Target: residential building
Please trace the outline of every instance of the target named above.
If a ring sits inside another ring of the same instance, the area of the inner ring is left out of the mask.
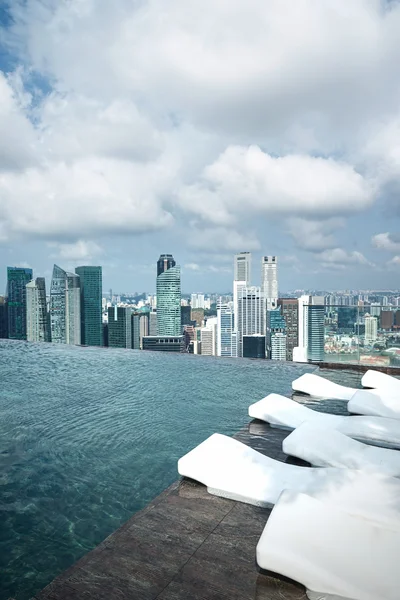
[[[252,256],[250,252],[242,252],[235,255],[234,260],[234,281],[244,281],[248,288],[251,284],[251,270]]]
[[[185,351],[184,335],[179,336],[145,336],[143,339],[143,350],[154,351],[170,352],[174,352],[181,353]]]
[[[82,345],[91,346],[103,346],[102,321],[102,266],[80,266],[75,269],[75,273],[80,277],[80,298],[81,320],[81,341]]]
[[[298,346],[299,310],[298,298],[279,298],[277,303],[286,324],[286,358],[289,362],[293,360],[293,349]]]
[[[45,283],[45,278],[39,277],[26,284],[26,295],[27,313],[26,317],[27,323],[27,341],[34,342],[49,342],[50,338],[49,317],[47,309],[47,303]]]
[[[182,335],[181,315],[181,284],[180,267],[176,265],[172,255],[161,255],[157,263],[157,335],[162,336],[171,336],[173,337]]]
[[[369,311],[370,316],[375,316],[379,317],[381,312],[381,304],[378,302],[372,302],[370,305],[370,313]]]
[[[8,320],[7,305],[7,301],[5,297],[4,296],[0,296],[0,339],[4,339],[8,338]]]
[[[266,359],[266,339],[264,335],[256,334],[251,335],[247,335],[243,336],[243,358]]]
[[[237,329],[238,333],[238,356],[243,357],[243,336],[257,334],[264,335],[266,325],[265,321],[266,319],[265,300],[260,287],[251,286],[242,289],[238,301]]]
[[[237,335],[234,336],[234,316],[232,303],[224,303],[220,301],[217,306],[217,356],[233,357],[237,357]]]
[[[27,331],[26,314],[27,310],[26,299],[26,285],[32,280],[33,272],[31,268],[7,267],[7,297],[8,319],[8,335],[9,339],[20,340],[27,340]]]
[[[126,307],[117,306],[108,308],[108,346],[115,348],[123,348],[132,349],[132,308]]]
[[[373,344],[377,340],[378,322],[377,317],[366,313],[364,320],[365,326],[365,336],[364,340],[366,345]]]
[[[191,300],[190,304],[193,310],[194,309],[200,308],[204,309],[205,307],[205,299],[204,294],[191,294]]]
[[[62,343],[79,345],[81,342],[81,326],[80,303],[80,279],[78,275],[74,273],[69,273],[54,264],[50,290],[50,317],[51,341],[55,343]]]
[[[276,256],[264,256],[262,259],[261,284],[261,289],[264,295],[266,301],[266,305],[268,310],[276,308],[278,297],[278,287],[277,258]]]

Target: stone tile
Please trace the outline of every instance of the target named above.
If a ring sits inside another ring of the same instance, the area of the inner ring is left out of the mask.
[[[223,536],[248,537],[252,537],[256,536],[260,537],[272,509],[261,508],[241,503],[237,503],[221,522],[214,531],[214,533]]]

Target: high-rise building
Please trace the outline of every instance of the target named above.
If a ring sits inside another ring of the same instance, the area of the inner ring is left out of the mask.
[[[260,287],[253,286],[244,288],[241,291],[238,302],[238,316],[237,320],[238,342],[238,356],[243,357],[243,336],[257,334],[264,335],[266,325],[265,321],[266,319],[265,300]]]
[[[27,340],[26,309],[26,285],[32,280],[33,274],[32,269],[15,267],[7,267],[7,296],[8,318],[8,335],[9,339],[20,340]]]
[[[379,317],[381,312],[381,304],[378,302],[372,302],[370,305],[370,316],[375,316]]]
[[[80,280],[77,274],[66,272],[57,265],[54,265],[53,270],[50,292],[50,315],[51,341],[55,343],[62,343],[79,345],[81,341],[80,291]]]
[[[358,312],[358,307],[338,307],[338,333],[353,333],[355,329],[355,323],[357,322]]]
[[[8,322],[7,303],[6,299],[4,296],[0,296],[0,339],[4,339],[8,338]]]
[[[132,318],[132,349],[139,350],[140,348],[140,321],[141,315],[138,313],[132,313],[131,320]]]
[[[201,350],[201,354],[204,355],[215,356],[217,353],[217,333],[218,317],[212,317],[207,320],[205,327],[201,328],[200,332]]]
[[[278,306],[285,321],[286,325],[286,341],[287,345],[286,350],[286,358],[289,362],[293,360],[293,349],[298,345],[299,309],[298,298],[278,298]]]
[[[381,329],[388,331],[389,331],[393,328],[394,322],[394,312],[391,310],[382,310],[380,317],[380,325]]]
[[[7,301],[5,296],[0,296],[0,339],[3,339],[8,338],[8,320],[7,305]]]
[[[267,334],[266,338],[267,346],[267,356],[272,360],[286,360],[287,356],[286,351],[286,343],[287,339],[286,332],[286,323],[280,308],[278,308],[267,311]],[[282,349],[283,339],[285,343],[285,348]]]
[[[201,308],[205,308],[205,299],[204,294],[191,294],[191,300],[190,304],[192,308],[192,309]]]
[[[237,337],[234,333],[234,316],[232,303],[224,303],[220,301],[217,306],[217,356],[233,357],[237,357]]]
[[[128,307],[108,307],[108,346],[114,348],[123,348],[132,349],[132,309]]]
[[[307,356],[309,362],[320,362],[324,361],[325,329],[325,312],[324,297],[312,296],[310,299],[308,307],[308,339]]]
[[[157,334],[157,315],[156,311],[151,311],[149,314],[149,322],[148,333],[145,335],[152,336],[156,336]]]
[[[365,327],[365,344],[370,344],[374,343],[377,339],[378,321],[377,317],[372,315],[366,314],[364,319]]]
[[[50,341],[49,321],[47,307],[47,303],[45,283],[45,278],[39,277],[26,284],[27,321],[27,340],[33,342],[46,342]]]
[[[308,338],[308,306],[310,302],[310,295],[303,295],[298,298],[298,346],[293,348],[293,360],[297,362],[307,362],[308,360],[307,354]]]
[[[180,267],[176,265],[172,255],[161,255],[157,265],[157,335],[162,336],[178,336],[182,335],[181,315],[181,284]]]
[[[256,334],[246,336],[248,335],[243,336],[243,358],[266,359],[266,339],[264,335]]]
[[[181,308],[181,321],[182,327],[186,326],[187,325],[191,325],[191,306],[189,305],[182,305]]]
[[[277,256],[265,256],[262,258],[261,287],[262,291],[266,300],[267,309],[272,309],[277,306],[278,294],[278,284],[277,261]]]
[[[79,276],[80,280],[81,314],[81,341],[82,345],[91,346],[103,346],[102,323],[102,266],[80,266],[75,269],[75,273]]]
[[[235,255],[234,260],[234,281],[244,281],[247,287],[251,285],[251,268],[252,256],[250,252],[242,252]]]
[[[143,350],[152,351],[172,352],[183,353],[185,350],[185,343],[184,336],[183,335],[179,336],[147,336],[143,338]]]

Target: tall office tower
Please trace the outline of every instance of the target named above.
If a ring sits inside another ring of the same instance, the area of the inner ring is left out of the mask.
[[[80,277],[76,274],[66,272],[58,266],[54,264],[50,292],[50,315],[51,337],[52,342],[79,345],[81,342],[81,326],[80,303]]]
[[[157,314],[154,310],[149,313],[149,323],[148,332],[146,335],[152,336],[156,336],[157,334]]]
[[[266,319],[265,299],[260,287],[253,286],[242,289],[238,302],[238,316],[237,320],[238,342],[238,356],[243,357],[243,336],[256,334],[265,335]]]
[[[75,269],[75,273],[79,276],[80,280],[81,316],[81,341],[82,345],[91,346],[103,346],[102,323],[102,266],[80,266]]]
[[[234,316],[232,303],[224,303],[220,300],[217,306],[217,356],[233,357],[237,357],[237,337],[234,333]]]
[[[319,362],[324,361],[325,331],[325,314],[324,297],[311,296],[308,306],[308,336],[307,357],[309,362]]]
[[[201,328],[200,332],[201,350],[201,354],[204,355],[214,356],[217,355],[217,335],[218,317],[212,317],[207,319],[205,327]]]
[[[115,348],[123,348],[132,349],[132,318],[131,320],[132,308],[120,307],[108,307],[108,346]]]
[[[180,336],[182,333],[181,316],[181,284],[180,267],[176,265],[172,255],[161,255],[157,263],[157,335],[162,336]]]
[[[298,298],[280,298],[278,301],[278,306],[285,321],[286,325],[286,358],[289,362],[293,360],[293,350],[298,344],[299,312]]]
[[[286,360],[287,356],[286,349],[287,338],[286,331],[286,323],[280,308],[277,308],[267,311],[267,334],[266,338],[267,350],[267,356],[272,360]],[[281,348],[284,340],[285,347]]]
[[[372,344],[377,340],[378,320],[376,316],[366,314],[364,319],[365,327],[365,344]]]
[[[9,339],[20,340],[27,340],[26,310],[26,284],[32,280],[33,274],[32,269],[13,267],[7,267],[7,296],[8,318],[8,335]]]
[[[132,313],[131,317],[132,321],[132,349],[140,350],[140,324],[141,314],[139,313]]]
[[[33,280],[26,285],[27,320],[27,340],[33,342],[46,342],[50,341],[49,323],[48,318],[46,293],[45,284],[45,278],[40,277]]]
[[[242,252],[235,255],[234,260],[234,281],[244,281],[248,288],[251,284],[251,268],[252,256],[250,252]]]
[[[298,298],[298,346],[293,348],[293,361],[298,362],[307,362],[308,360],[307,354],[308,338],[308,307],[310,300],[310,295],[303,295]]]
[[[8,322],[7,305],[7,301],[5,297],[4,296],[0,296],[0,339],[4,339],[8,338]]]
[[[262,291],[266,300],[267,309],[270,310],[276,308],[278,297],[278,285],[277,262],[277,256],[265,256],[262,258],[261,287]]]

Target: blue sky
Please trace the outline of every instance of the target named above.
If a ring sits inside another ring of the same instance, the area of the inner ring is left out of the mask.
[[[278,255],[280,289],[400,289],[400,108],[400,3],[377,0],[332,0],[317,4],[312,0],[201,0],[140,0],[70,0],[15,0],[0,7],[0,294],[5,288],[6,265],[32,266],[36,275],[50,277],[54,261],[69,270],[80,264],[103,264],[105,288],[123,291],[152,291],[155,287],[155,264],[160,253],[171,252],[182,267],[182,284],[185,291],[222,291],[231,289],[233,253],[245,250],[253,251],[253,284],[258,284],[262,254]]]

